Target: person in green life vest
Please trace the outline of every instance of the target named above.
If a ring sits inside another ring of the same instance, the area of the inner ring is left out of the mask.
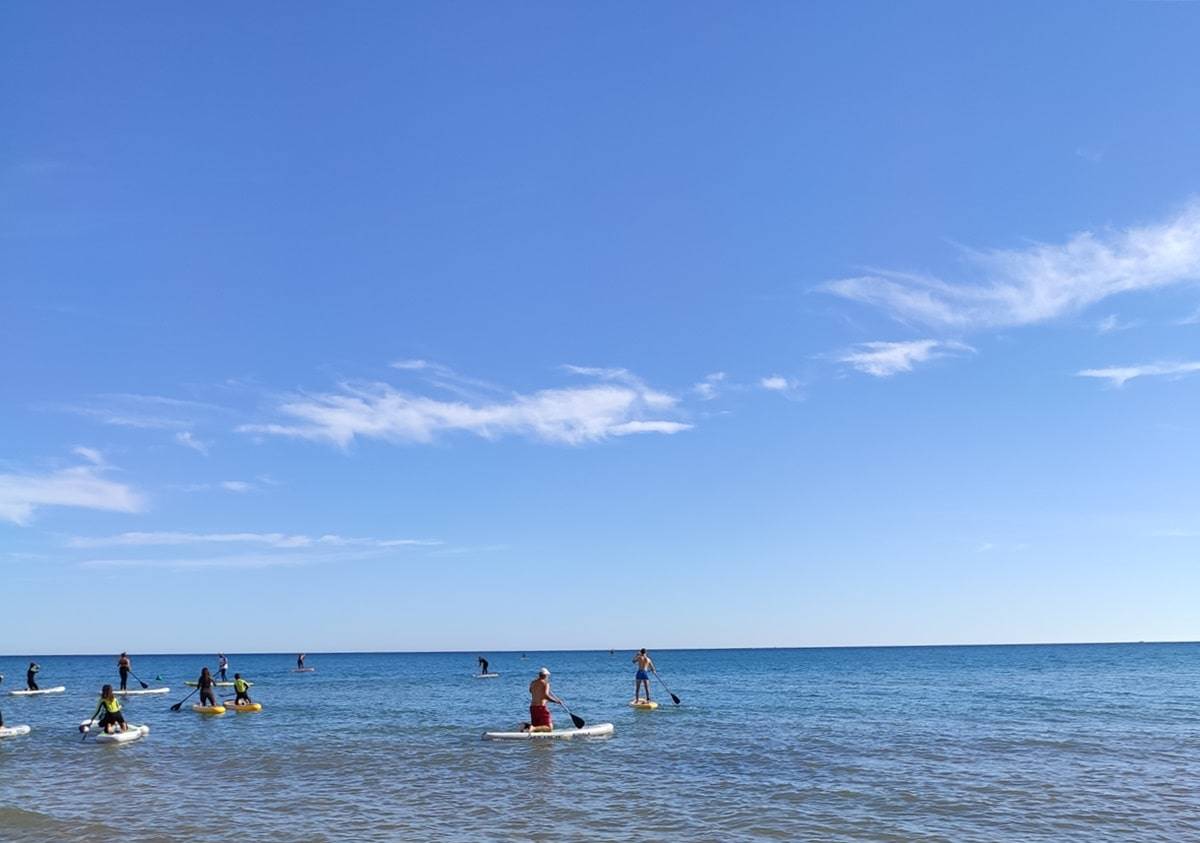
[[[246,705],[252,704],[252,701],[248,694],[248,689],[249,685],[247,681],[241,678],[240,673],[235,673],[234,677],[235,705],[247,704]]]
[[[97,710],[91,719],[95,720],[99,716],[99,724],[104,730],[106,734],[112,734],[118,727],[123,732],[128,730],[128,726],[121,712],[121,705],[114,695],[112,685],[106,684],[102,688]]]

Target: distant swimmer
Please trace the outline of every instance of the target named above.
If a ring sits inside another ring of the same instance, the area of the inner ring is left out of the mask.
[[[221,681],[227,681],[228,660],[223,653],[218,653],[218,658],[219,662],[218,669],[219,676]]]
[[[207,666],[202,669],[197,682],[197,686],[199,690],[199,705],[218,706],[213,690],[214,684],[214,680]]]
[[[248,691],[249,684],[241,677],[240,673],[234,673],[235,704],[244,704],[249,705],[253,702],[249,696]]]
[[[117,663],[120,679],[120,691],[127,691],[127,682],[131,669],[131,661],[126,652],[122,652],[119,657],[118,664]]]
[[[297,657],[297,669],[300,670],[304,669],[305,665],[304,666],[305,654],[300,652]]]
[[[635,675],[635,702],[640,701],[640,694],[643,687],[645,691],[645,702],[651,702],[649,679],[649,672],[655,672],[655,666],[644,647],[634,656],[633,661],[637,666],[637,671]]]
[[[530,714],[530,722],[522,724],[522,731],[547,732],[554,730],[550,711],[547,706],[547,701],[562,705],[562,701],[552,694],[550,688],[550,671],[544,667],[539,670],[537,678],[530,683],[529,690],[531,695]]]
[[[99,716],[99,724],[106,734],[111,734],[118,729],[123,732],[129,729],[121,711],[121,705],[114,695],[112,685],[106,684],[102,688],[98,706],[90,720],[96,720]]]
[[[36,674],[40,672],[40,666],[35,662],[31,661],[26,675],[27,677],[27,690],[34,691],[39,690],[39,687],[35,679]]]
[[[486,675],[489,671],[489,663],[487,659],[482,656],[478,657],[478,662],[480,666],[480,671],[481,675]]]

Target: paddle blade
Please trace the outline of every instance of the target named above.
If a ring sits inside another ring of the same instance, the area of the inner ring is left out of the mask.
[[[675,705],[680,705],[681,701],[679,697],[673,693],[670,694],[672,700]]]
[[[139,680],[142,689],[148,689],[149,687],[148,683],[144,681]]]
[[[582,718],[572,713],[570,716],[576,728],[581,729],[585,727],[585,720]]]

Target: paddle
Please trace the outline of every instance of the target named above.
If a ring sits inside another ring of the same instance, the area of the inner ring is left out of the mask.
[[[667,691],[675,705],[680,705],[681,701],[679,697],[672,692],[656,671],[653,672],[655,676]]]
[[[585,721],[580,717],[574,714],[570,709],[565,702],[560,699],[554,701],[560,705],[568,712],[576,728],[581,729],[585,727]]]
[[[140,684],[142,689],[148,689],[149,685],[144,681],[140,680],[140,678],[130,670],[129,672]]]
[[[183,704],[185,702],[200,689],[197,687],[182,700],[179,702],[171,706],[170,711],[180,711]]]
[[[98,706],[97,710],[92,716],[87,723],[82,724],[78,727],[83,736],[81,739],[81,743],[86,740],[86,738],[90,732],[91,724],[95,722],[100,713],[102,707]]]

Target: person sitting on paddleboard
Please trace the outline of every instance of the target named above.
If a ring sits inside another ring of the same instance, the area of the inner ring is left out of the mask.
[[[634,702],[640,702],[640,693],[643,686],[645,690],[645,701],[650,703],[651,699],[650,693],[649,672],[655,672],[654,664],[643,647],[634,657],[633,661],[638,667],[635,677],[635,695]]]
[[[35,680],[35,676],[40,670],[40,666],[35,662],[31,661],[27,673],[27,690],[35,691],[40,689]]]
[[[118,665],[120,680],[120,690],[123,691],[127,690],[127,682],[131,669],[131,662],[126,652],[122,652],[119,656]]]
[[[228,667],[228,661],[224,654],[220,653],[218,655],[219,662],[218,671],[221,682],[222,681],[227,681],[227,677],[226,675]]]
[[[214,680],[208,668],[204,666],[197,682],[197,686],[199,690],[201,706],[207,705],[216,707],[218,705],[213,690],[214,684]]]
[[[486,675],[489,671],[489,663],[487,659],[481,656],[478,659],[481,675]]]
[[[536,679],[531,682],[529,688],[531,694],[530,715],[530,722],[522,724],[522,731],[548,732],[553,730],[552,716],[546,702],[563,703],[550,692],[550,671],[542,666]]]
[[[240,673],[234,673],[235,704],[244,704],[249,705],[253,702],[248,694],[248,683],[240,677]]]
[[[300,670],[304,669],[304,664],[305,654],[302,653],[297,655],[297,669]]]
[[[121,712],[121,705],[114,695],[112,685],[106,684],[102,688],[97,710],[90,719],[95,720],[99,715],[99,724],[104,730],[106,734],[111,734],[118,728],[122,731],[128,731],[128,726]]]

